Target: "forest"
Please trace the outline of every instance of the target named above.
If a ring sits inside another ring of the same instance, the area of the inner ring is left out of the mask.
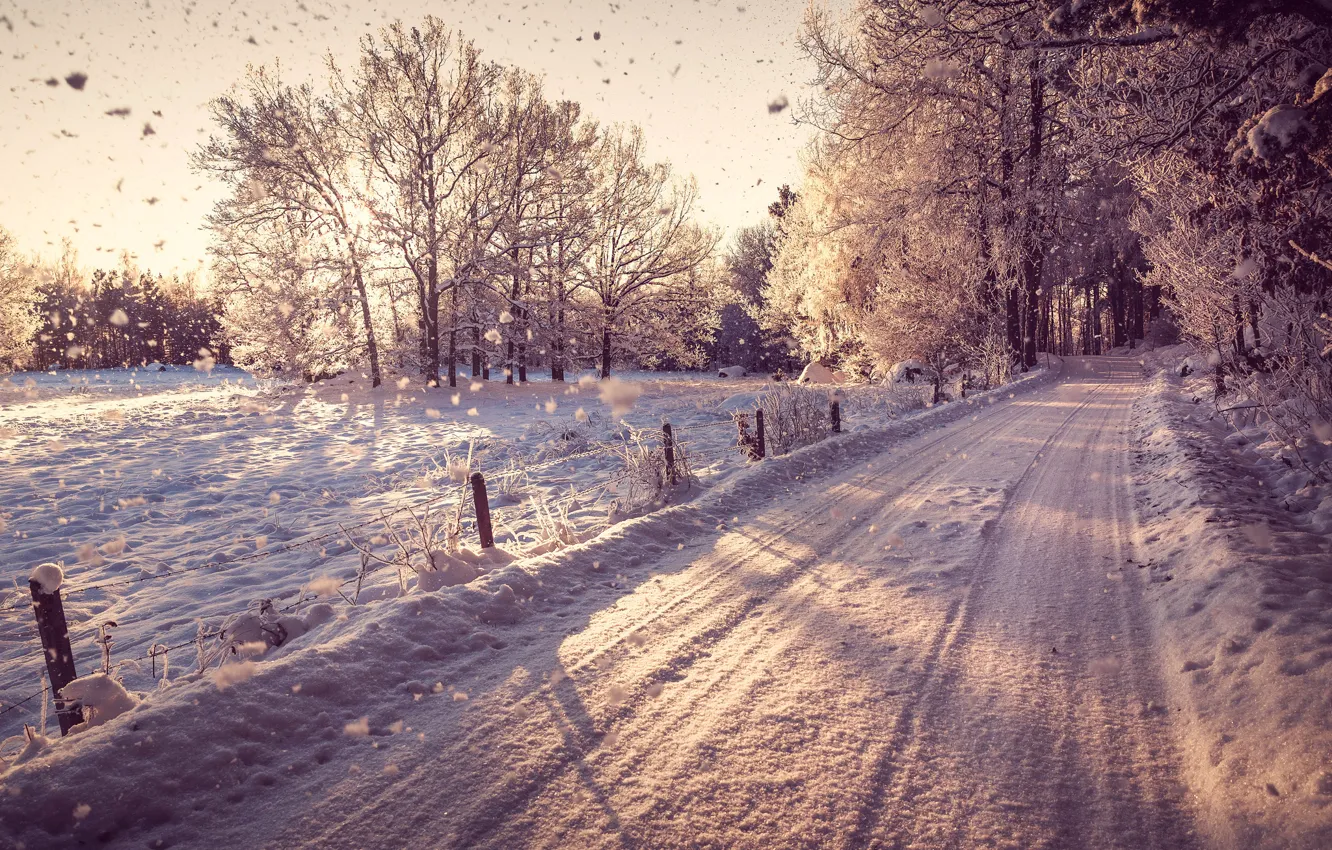
[[[1191,340],[1214,371],[1217,394],[1240,393],[1262,399],[1278,418],[1323,422],[1330,413],[1327,306],[1332,89],[1332,8],[1316,2],[1130,0],[956,0],[937,3],[877,0],[862,3],[849,23],[816,10],[808,15],[801,46],[817,65],[821,94],[805,105],[804,118],[819,128],[798,202],[780,219],[773,266],[762,291],[764,327],[792,334],[807,353],[867,373],[907,358],[976,369],[988,386],[1036,364],[1039,354],[1102,354],[1156,334]]]

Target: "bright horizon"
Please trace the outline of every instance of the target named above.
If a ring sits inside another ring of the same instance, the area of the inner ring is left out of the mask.
[[[189,156],[213,131],[206,104],[242,80],[247,65],[280,65],[284,82],[324,84],[324,60],[330,53],[344,70],[354,64],[361,37],[398,18],[411,25],[432,13],[476,42],[484,58],[544,75],[549,97],[580,101],[586,113],[603,124],[622,122],[643,125],[652,158],[669,160],[678,173],[696,175],[701,191],[700,219],[729,231],[761,219],[782,182],[797,183],[808,128],[793,125],[791,108],[774,114],[768,105],[784,97],[793,106],[811,94],[812,65],[801,58],[796,41],[808,0],[776,0],[764,3],[676,0],[668,3],[537,0],[484,5],[398,0],[377,11],[369,3],[287,2],[268,9],[263,2],[173,4],[133,2],[27,4],[0,0],[0,68],[13,83],[3,92],[0,156],[9,166],[0,200],[0,226],[13,233],[22,251],[57,259],[62,237],[72,239],[82,268],[115,267],[127,250],[141,269],[189,271],[205,263],[209,237],[201,226],[222,188],[189,169]],[[65,81],[76,72],[88,76],[82,91]],[[849,0],[827,0],[840,13]]]

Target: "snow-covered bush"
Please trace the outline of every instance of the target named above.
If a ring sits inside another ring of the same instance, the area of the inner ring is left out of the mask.
[[[584,452],[591,448],[593,432],[592,415],[588,414],[585,418],[561,422],[541,420],[532,423],[525,428],[524,439],[539,441],[536,456],[532,459],[538,462],[543,462],[559,459]]]
[[[761,396],[759,403],[764,415],[765,439],[768,455],[779,455],[788,453],[796,448],[819,441],[830,433],[830,396],[828,391],[784,382],[775,384]]]
[[[538,526],[538,531],[535,543],[526,547],[525,554],[529,556],[545,554],[567,546],[571,546],[584,541],[586,535],[578,532],[570,515],[570,503],[565,501],[553,506],[546,499],[539,499],[535,506],[535,514]]]
[[[616,499],[614,510],[620,514],[629,514],[640,510],[658,506],[665,502],[671,488],[671,472],[666,461],[664,447],[657,442],[655,435],[651,437],[642,432],[632,431],[620,451],[627,483],[622,496]],[[688,461],[688,452],[685,443],[677,441],[673,449],[675,483],[687,483],[691,477]]]
[[[451,504],[440,507],[427,504],[418,508],[404,508],[394,513],[385,513],[381,519],[383,532],[368,539],[358,539],[355,535],[347,534],[345,539],[362,554],[361,576],[349,601],[356,602],[365,576],[374,569],[389,568],[398,572],[398,592],[407,593],[409,578],[415,576],[419,590],[430,591],[447,585],[446,577],[440,574],[445,555],[451,556],[461,552],[462,515],[468,487],[459,488],[457,499]],[[382,551],[387,546],[387,554]]]
[[[894,418],[924,408],[931,403],[933,395],[933,384],[931,380],[924,383],[912,384],[901,383],[877,386],[852,387],[841,390],[843,421],[881,421]]]
[[[1004,385],[1012,380],[1014,361],[1013,354],[1006,339],[997,327],[990,326],[978,340],[968,346],[967,359],[981,378],[978,388],[985,390]]]

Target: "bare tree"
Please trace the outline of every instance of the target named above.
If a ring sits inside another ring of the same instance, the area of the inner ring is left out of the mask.
[[[349,82],[333,67],[334,85],[348,115],[347,125],[365,144],[361,152],[369,179],[368,203],[388,242],[399,250],[416,283],[425,376],[430,386],[440,383],[440,298],[444,289],[457,284],[441,267],[447,234],[463,220],[465,207],[454,200],[461,182],[485,161],[494,149],[493,128],[485,121],[486,109],[498,68],[482,62],[473,43],[445,27],[439,19],[429,16],[420,27],[405,28],[399,21],[364,39],[356,78]],[[456,363],[451,358],[448,367],[450,386],[456,386]]]
[[[668,164],[645,162],[642,129],[617,125],[608,129],[597,148],[594,247],[589,251],[585,276],[580,283],[593,302],[587,308],[589,325],[600,338],[600,375],[609,378],[616,335],[624,332],[632,321],[655,309],[690,301],[705,302],[705,294],[691,285],[697,281],[689,275],[709,260],[720,238],[691,221],[698,188],[694,182],[674,179]]]
[[[382,384],[379,348],[377,344],[366,275],[370,239],[357,194],[354,154],[357,139],[342,131],[343,117],[335,104],[315,96],[307,84],[295,88],[283,85],[277,75],[261,68],[251,70],[243,84],[243,95],[218,97],[211,105],[212,116],[225,135],[212,138],[195,157],[197,168],[219,176],[228,186],[246,188],[218,205],[209,223],[215,228],[257,229],[283,220],[294,221],[331,239],[330,251],[344,263],[360,306],[373,387]]]
[[[539,200],[538,213],[542,237],[534,246],[533,282],[536,299],[545,306],[545,314],[534,319],[533,324],[539,326],[550,363],[552,380],[563,381],[570,361],[570,341],[576,309],[573,300],[578,290],[579,275],[593,246],[594,216],[593,166],[598,136],[598,124],[583,117],[578,103],[564,101],[553,107],[548,128],[546,182]]]
[[[6,231],[0,228],[0,366],[11,368],[23,365],[30,350],[34,335],[39,325],[36,303],[36,286],[30,267],[20,258],[13,237]]]

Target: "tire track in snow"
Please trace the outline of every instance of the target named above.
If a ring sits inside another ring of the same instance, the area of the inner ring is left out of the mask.
[[[1128,491],[1116,486],[1104,511],[1093,498],[1084,518],[1076,486],[1079,479],[1114,487],[1126,453],[1105,451],[1104,434],[1129,408],[1120,401],[1087,414],[1082,404],[1041,451],[1046,461],[1032,467],[1013,491],[1016,501],[1010,522],[991,535],[952,634],[933,665],[934,673],[903,728],[907,746],[883,763],[890,776],[858,840],[874,838],[890,845],[957,846],[997,843],[1023,846],[1188,847],[1193,839],[1164,734],[1134,713],[1134,698],[1157,693],[1150,643],[1140,639],[1141,614],[1134,585],[1111,582],[1125,596],[1108,604],[1087,595],[1087,570],[1101,569],[1094,547],[1072,562],[1051,563],[1043,552],[1068,553],[1086,537],[1090,544],[1108,544],[1110,563],[1123,564],[1120,502]],[[1091,623],[1057,612],[1069,609],[1068,596],[1082,599],[1081,616],[1119,615],[1118,645],[1085,635]],[[1095,668],[1107,650],[1126,661],[1125,687],[1111,687]],[[1039,602],[1054,613],[1018,629],[1030,631],[1029,647],[1014,637],[1013,616]],[[1049,522],[1051,497],[1070,514],[1053,531]],[[1088,429],[1085,441],[1069,441],[1069,429],[1080,414]],[[1004,704],[1026,711],[1005,724]],[[1123,393],[1110,390],[1096,393],[1117,401]],[[1024,647],[1031,656],[1011,663]],[[1107,535],[1103,520],[1107,511],[1112,528]],[[1089,467],[1097,475],[1078,476]]]
[[[1009,406],[1012,415],[986,418],[992,426],[978,435],[965,433],[971,428],[960,428],[913,451],[913,456],[904,464],[857,476],[861,483],[878,482],[901,472],[906,464],[934,464],[897,491],[882,494],[868,506],[860,505],[852,522],[828,529],[830,539],[820,540],[811,556],[791,562],[762,594],[746,596],[741,602],[725,605],[727,614],[721,624],[707,627],[702,634],[682,628],[671,631],[684,635],[685,650],[669,657],[687,667],[710,654],[711,648],[748,620],[755,606],[773,601],[768,596],[783,593],[815,563],[829,558],[837,549],[836,540],[855,539],[855,532],[876,518],[891,502],[895,507],[914,500],[919,504],[936,491],[938,483],[951,481],[961,466],[971,461],[959,448],[941,465],[924,451],[949,439],[967,438],[977,445],[1024,422],[1027,412],[1022,405]],[[726,656],[729,660],[708,683],[696,683],[688,692],[684,702],[675,706],[673,722],[656,719],[664,710],[658,702],[651,717],[636,725],[639,756],[617,770],[621,777],[631,775],[659,745],[670,743],[684,727],[696,723],[702,707],[712,696],[723,693],[722,687],[732,675],[745,669],[767,639],[760,632],[751,644],[735,648]],[[638,707],[649,699],[644,692],[649,686],[641,683],[630,690],[626,703],[599,726],[607,728],[636,713]],[[528,786],[528,794],[501,807],[511,816],[518,806],[526,806],[558,777],[546,771]],[[575,749],[579,756],[563,766],[568,770],[582,771],[582,758],[595,747],[596,730],[589,730]],[[596,647],[576,665],[583,669],[631,632],[637,632],[645,625],[640,621],[605,645]],[[736,559],[729,559],[704,582],[709,587],[745,560],[754,558],[751,551]],[[463,835],[463,846],[481,845],[490,834],[488,830],[472,830]],[[849,482],[834,487],[838,492],[827,514],[852,495],[845,491],[858,482]],[[696,586],[675,601],[695,598],[705,587]],[[691,623],[693,611],[684,611],[679,618],[697,630],[699,623]],[[788,537],[805,524],[787,527],[777,536]],[[794,612],[794,608],[772,608],[773,617]],[[665,609],[657,609],[647,620],[655,622]],[[714,601],[711,597],[701,600],[698,607],[705,607]],[[1091,396],[1081,403],[1078,410],[1095,400]],[[509,823],[504,818],[495,818],[499,827]],[[1065,418],[1065,424],[1077,414],[1077,409]],[[561,683],[561,688],[574,688],[571,684]],[[563,729],[568,722],[567,716],[560,723]],[[575,664],[565,668],[573,672]],[[1016,485],[1007,488],[1011,494]]]
[[[740,551],[719,565],[703,580],[692,584],[688,590],[678,595],[668,604],[656,609],[647,617],[630,625],[603,645],[594,648],[576,662],[566,666],[566,670],[577,672],[595,662],[600,655],[622,645],[629,638],[667,615],[675,612],[676,608],[696,598],[748,557],[748,552]],[[917,456],[946,441],[963,436],[971,428],[997,420],[990,429],[978,435],[971,435],[971,439],[981,442],[999,432],[1009,424],[1021,418],[1023,413],[1019,405],[1006,405],[996,414],[968,423],[913,450]],[[785,540],[817,520],[804,514],[794,517],[790,526],[785,526],[761,539],[751,539],[751,545],[770,550],[774,542]],[[848,488],[855,482],[837,485],[829,492],[831,497],[826,506],[828,512],[839,508],[849,499],[859,494]],[[876,483],[901,470],[899,466],[889,466],[872,475],[861,473],[859,477],[865,483]],[[908,491],[916,489],[915,485],[927,477],[939,477],[952,468],[934,467],[907,484]],[[953,458],[961,462],[960,452],[954,452]],[[915,457],[906,459],[904,463],[915,461]],[[906,490],[898,498],[906,498]]]
[[[864,495],[857,490],[865,484],[883,482],[912,465],[927,466],[901,488],[883,493],[870,507],[858,508],[853,521],[826,529],[826,536],[772,577],[764,593],[750,593],[741,599],[717,605],[716,596],[702,596],[753,556],[755,550],[775,552],[774,545],[818,523],[820,517],[799,513],[790,524],[776,524],[772,532],[729,555],[698,583],[602,644],[593,647],[564,669],[571,673],[582,672],[614,648],[622,646],[631,634],[639,634],[648,626],[667,626],[666,615],[672,615],[690,628],[669,628],[668,635],[680,635],[680,639],[666,651],[667,659],[653,664],[659,669],[670,669],[681,679],[685,671],[752,614],[754,609],[826,556],[833,540],[851,538],[890,503],[902,500],[938,480],[947,480],[957,467],[967,462],[959,448],[944,464],[935,463],[926,450],[950,440],[966,439],[979,443],[1019,422],[1026,413],[1020,405],[1004,405],[996,414],[966,424],[911,450],[913,454],[896,465],[885,464],[871,473],[859,472],[855,481],[835,485],[823,514],[829,515],[850,500]],[[509,823],[515,812],[525,807],[565,770],[578,769],[601,729],[585,729],[576,740],[566,734],[567,755],[529,777],[521,794],[489,806],[494,815],[482,818],[457,837],[458,846],[482,846],[492,831]],[[654,739],[667,739],[690,721],[691,710],[724,684],[724,678],[713,682],[711,687],[692,690],[675,724],[651,726]],[[605,729],[633,714],[636,709],[652,699],[645,691],[652,685],[641,680],[627,691],[625,702],[598,725]],[[591,694],[578,695],[572,682],[565,679],[557,687],[567,702],[589,703]],[[694,607],[680,607],[695,600],[699,609],[718,608],[709,625],[694,622]],[[744,656],[732,656],[731,673],[738,669]],[[967,433],[984,423],[990,426],[978,434]],[[796,492],[794,499],[807,498],[807,494]],[[539,691],[526,699],[541,699]]]
[[[708,679],[691,681],[690,688],[674,699],[651,702],[643,693],[648,684],[635,687],[625,707],[613,713],[602,726],[620,725],[614,730],[622,737],[634,740],[635,752],[615,765],[614,776],[599,775],[601,784],[618,784],[640,772],[647,758],[660,757],[662,749],[670,749],[682,738],[696,737],[714,719],[753,702],[748,696],[765,680],[765,666],[757,659],[778,655],[794,640],[791,634],[780,634],[775,638],[760,627],[735,645],[728,645],[724,659],[716,664]],[[905,491],[886,493],[853,522],[828,529],[826,537],[815,546],[814,563],[833,559],[845,542],[859,540],[852,531],[874,519],[888,507],[918,494],[937,492],[937,482],[951,478],[960,464],[971,461],[959,457],[957,463],[937,465],[915,479]],[[777,576],[769,593],[760,593],[760,604],[767,606],[764,620],[792,621],[802,609],[817,601],[811,591],[797,596],[791,585],[808,575],[809,563],[792,564],[797,574]],[[553,785],[585,771],[584,759],[595,750],[594,735],[586,735],[575,748],[578,755],[554,776],[545,772],[521,803],[506,803],[502,808],[507,817],[496,818],[497,828],[511,826],[518,806],[529,807]],[[463,835],[459,846],[513,846],[514,842],[526,843],[530,836],[468,832]],[[736,643],[736,626],[754,622],[744,615],[720,630],[708,629],[708,646],[691,654],[690,663],[701,658],[714,658],[711,648],[723,638]],[[648,838],[620,835],[623,846],[657,846]],[[1004,431],[1023,417],[1006,418],[986,436]],[[556,720],[562,731],[570,728],[567,716]],[[645,674],[636,676],[642,682],[650,679],[654,662]],[[720,701],[720,710],[709,710],[709,703]],[[638,710],[645,702],[651,709],[645,714]],[[577,695],[565,695],[568,702],[578,701]],[[743,680],[738,688],[731,680],[738,676]]]
[[[945,425],[945,433],[918,446],[907,442],[912,454],[896,463],[886,462],[871,473],[853,472],[859,482],[881,482],[911,464],[935,464],[918,475],[908,486],[947,475],[964,460],[959,447],[944,464],[937,464],[927,451],[951,439],[979,443],[1024,418],[1023,403],[1010,403],[980,411],[970,422]],[[515,810],[536,795],[560,771],[580,762],[588,747],[586,732],[577,741],[566,737],[564,750],[551,753],[543,767],[524,776],[522,791],[505,793],[505,803],[490,799],[486,808],[498,814],[471,819],[467,832],[454,836],[457,846],[470,846],[480,841]],[[585,670],[612,649],[622,646],[630,636],[674,614],[687,623],[691,615],[688,603],[698,599],[698,609],[715,605],[715,597],[698,598],[752,554],[740,549],[721,562],[703,580],[658,609],[587,652],[563,669],[577,672]],[[429,762],[419,765],[407,780],[387,788],[373,799],[359,801],[359,811],[331,819],[322,818],[316,827],[321,840],[345,839],[369,811],[391,811],[403,805],[402,788],[416,778],[424,782],[439,765]],[[818,520],[803,513],[752,543],[769,548]],[[452,745],[452,750],[474,751],[498,731],[491,723],[481,723]],[[755,605],[747,604],[742,613],[735,611],[711,633],[706,645],[713,645],[745,618]],[[826,506],[828,512],[860,494],[853,482],[838,485]],[[532,711],[544,697],[541,685],[516,699],[516,704]],[[685,646],[678,669],[685,669],[702,655],[705,645]],[[631,707],[647,699],[644,685],[631,694],[624,706]],[[876,507],[903,496],[902,490],[884,494]],[[865,525],[876,511],[865,511],[857,526]],[[800,568],[790,568],[786,574],[788,582],[797,578]],[[309,842],[314,836],[303,830],[303,840]],[[567,681],[556,689],[573,687]],[[787,500],[801,498],[799,491]],[[828,530],[841,534],[846,528]],[[806,567],[811,557],[799,562]]]
[[[875,757],[871,797],[864,803],[855,829],[845,843],[845,847],[862,847],[877,829],[885,808],[885,800],[899,795],[909,773],[893,769],[900,763],[912,764],[919,759],[921,741],[919,731],[924,722],[918,716],[921,706],[928,705],[947,680],[939,671],[948,655],[955,650],[966,631],[972,609],[972,599],[983,576],[974,573],[962,596],[949,606],[941,628],[930,645],[924,660],[925,674],[912,690],[916,696],[902,707],[890,737],[890,743]],[[1004,497],[997,515],[987,521],[990,533],[986,535],[978,562],[983,564],[988,560],[985,556],[993,550],[997,537],[996,530],[1013,502],[1013,497],[1038,465],[1039,459],[1055,441],[1064,435],[1077,415],[1097,398],[1106,385],[1101,384],[1073,409],[1043,443],[1018,479],[1004,491]]]

